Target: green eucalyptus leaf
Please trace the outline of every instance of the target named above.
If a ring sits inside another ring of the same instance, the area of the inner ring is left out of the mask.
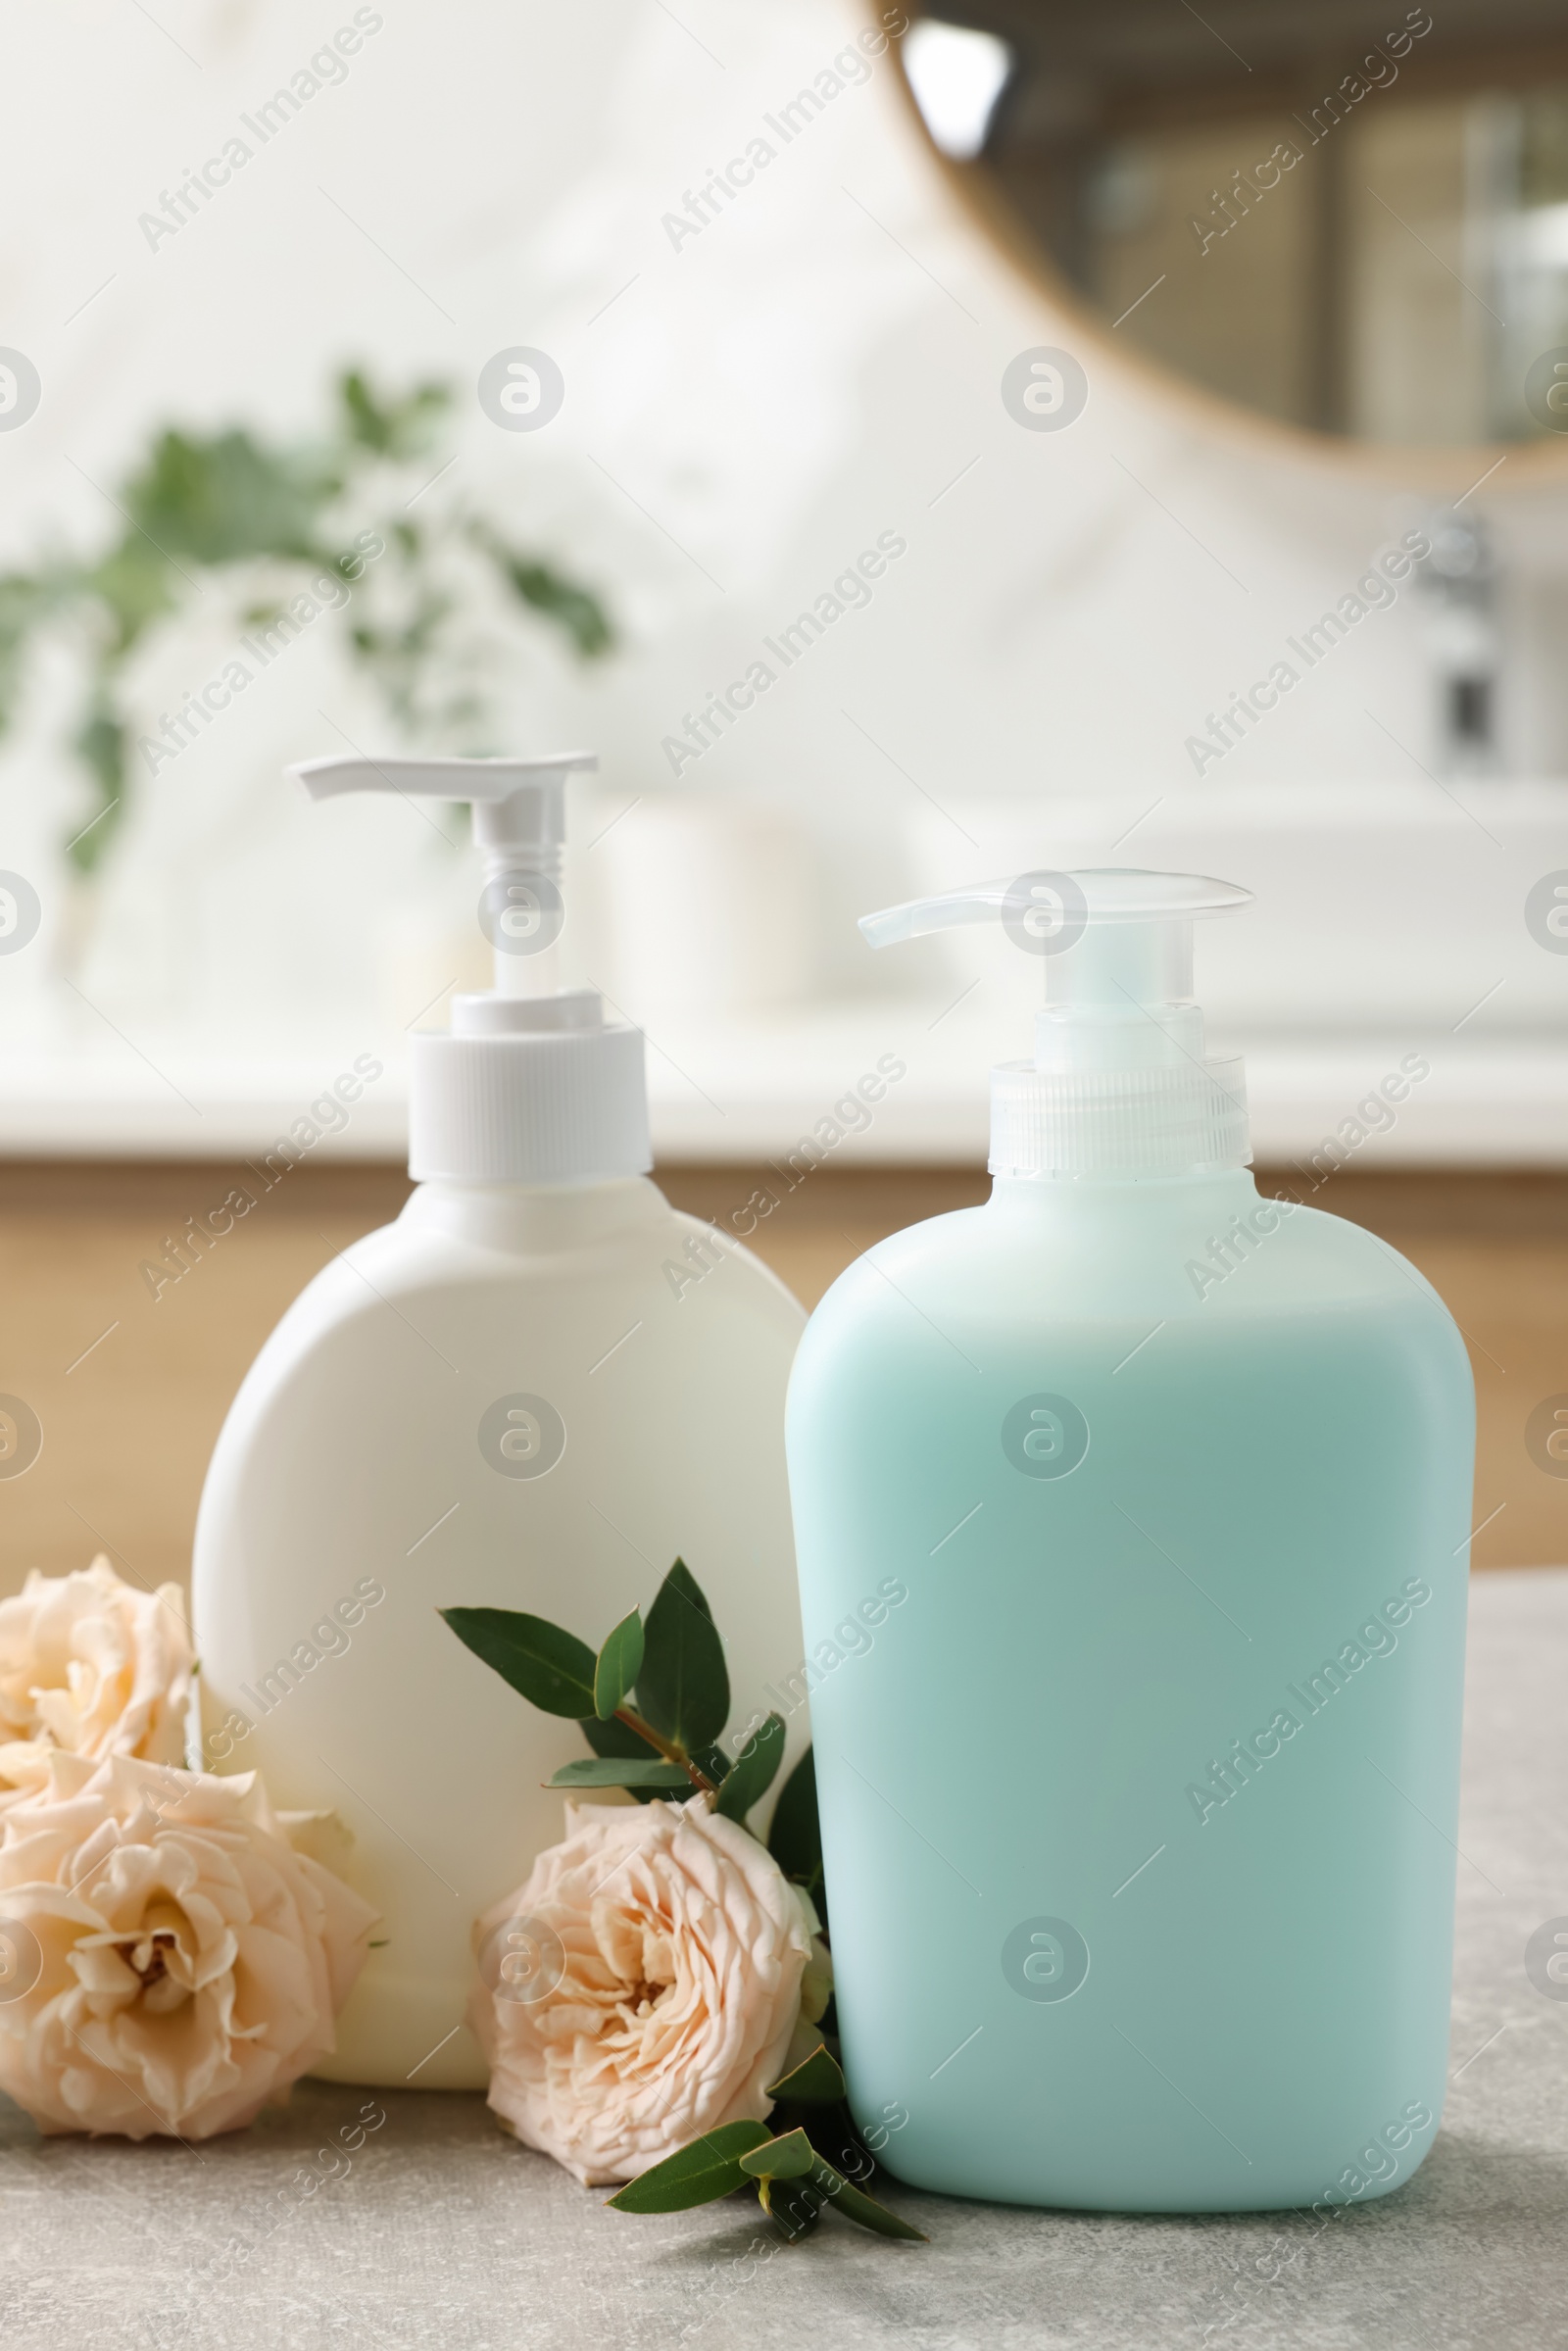
[[[846,2098],[846,2082],[840,2066],[824,2044],[817,2047],[789,2074],[766,2089],[764,2094],[774,2101],[810,2105],[826,2105],[841,2102]]]
[[[718,1743],[710,1743],[696,1748],[691,1754],[691,1759],[710,1781],[718,1786],[724,1782],[731,1769],[731,1759]]]
[[[546,564],[514,557],[509,553],[498,557],[504,576],[519,601],[553,619],[567,634],[581,659],[595,659],[611,650],[614,641],[612,628],[598,597]]]
[[[79,581],[78,596],[102,603],[114,626],[108,654],[109,662],[126,654],[153,623],[176,609],[183,592],[183,583],[164,554],[139,532],[128,531]]]
[[[701,2138],[648,2170],[608,2200],[612,2209],[637,2213],[664,2213],[689,2209],[730,2194],[749,2182],[739,2159],[770,2136],[764,2126],[754,2121],[738,2121],[716,2127]]]
[[[782,1760],[787,1732],[782,1717],[771,1712],[743,1751],[734,1759],[714,1808],[728,1818],[740,1823],[770,1787]]]
[[[794,2179],[764,2178],[758,2182],[760,2201],[785,2238],[792,2244],[798,2242],[818,2225],[824,2201],[822,2194],[808,2176]]]
[[[812,2165],[811,2180],[844,2217],[874,2233],[903,2241],[929,2242],[924,2234],[850,2182],[819,2155]]]
[[[654,1740],[617,1717],[604,1722],[591,1715],[582,1720],[579,1725],[585,1739],[597,1754],[642,1758],[662,1752]]]
[[[595,1715],[601,1720],[612,1719],[636,1681],[644,1654],[644,1634],[639,1612],[634,1608],[608,1636],[599,1652],[594,1675]]]
[[[579,1727],[587,1742],[599,1756],[646,1760],[658,1752],[644,1737],[616,1718],[602,1722],[590,1715],[579,1723]],[[665,1791],[634,1787],[630,1791],[638,1802],[647,1803]],[[688,1792],[694,1792],[688,1780],[686,1784]],[[678,1790],[668,1790],[671,1795],[679,1794]]]
[[[479,1657],[541,1711],[577,1720],[594,1712],[595,1657],[586,1644],[563,1629],[531,1615],[493,1608],[454,1607],[439,1611],[451,1630]]]
[[[315,556],[317,515],[342,486],[337,473],[298,451],[267,448],[241,428],[203,438],[172,429],[160,436],[143,467],[123,487],[122,506],[131,520],[172,563],[221,565],[266,555],[309,561]]]
[[[808,2176],[819,2160],[805,2131],[798,2129],[772,2139],[740,2157],[741,2168],[752,2177],[786,2180]]]
[[[359,371],[351,369],[338,380],[342,427],[349,442],[368,454],[401,461],[418,454],[427,444],[433,422],[450,404],[451,393],[443,384],[426,383],[401,399],[381,400]]]
[[[802,1885],[810,1893],[825,1924],[826,1920],[820,1831],[812,1750],[808,1747],[785,1782],[776,1802],[768,1837],[768,1848],[784,1874]]]
[[[113,840],[126,788],[124,766],[125,729],[105,695],[100,691],[93,697],[73,747],[97,783],[101,801],[92,820],[73,838],[67,851],[77,870],[90,873]]]
[[[571,641],[579,657],[588,660],[603,656],[614,646],[614,630],[598,596],[557,570],[552,564],[522,554],[506,544],[489,526],[480,521],[471,527],[472,540],[493,561],[504,582],[520,603],[555,622]]]
[[[729,1687],[723,1647],[705,1595],[682,1560],[677,1559],[664,1579],[649,1612],[645,1632],[644,1655],[636,1686],[638,1707],[657,1731],[689,1753],[721,1736],[729,1712]]]
[[[592,1757],[576,1758],[556,1769],[547,1785],[554,1788],[619,1788],[646,1789],[660,1793],[681,1790],[692,1793],[692,1784],[685,1770],[661,1758],[629,1759]]]

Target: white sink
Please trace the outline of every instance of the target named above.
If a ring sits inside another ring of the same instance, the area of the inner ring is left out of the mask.
[[[1568,1026],[1568,954],[1541,944],[1526,925],[1526,898],[1544,875],[1568,871],[1568,782],[1494,782],[1446,786],[1420,782],[1351,787],[1196,787],[1170,793],[955,802],[954,812],[978,847],[933,810],[911,818],[909,841],[920,892],[1024,870],[1116,864],[1210,873],[1252,889],[1257,905],[1237,917],[1199,926],[1197,991],[1217,1032],[1371,1031],[1563,1034]],[[988,977],[1016,993],[1020,1007],[1040,1001],[1040,965],[999,938],[980,950]],[[976,933],[949,933],[947,952],[956,980],[977,969]]]

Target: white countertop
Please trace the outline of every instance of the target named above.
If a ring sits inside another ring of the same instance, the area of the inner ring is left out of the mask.
[[[649,1037],[648,1067],[655,1151],[665,1161],[742,1162],[786,1155],[801,1138],[850,1124],[858,1112],[834,1121],[832,1108],[880,1060],[906,1065],[862,1125],[826,1149],[831,1164],[978,1164],[986,1157],[987,1064],[999,1050],[994,1022],[965,1021],[963,1006],[933,1016],[929,1000],[892,998],[743,1029],[662,1029]],[[1414,1049],[1430,1061],[1430,1074],[1410,1091],[1391,1125],[1369,1135],[1350,1154],[1356,1166],[1568,1166],[1568,1039],[1545,1032],[1446,1034],[1369,1031],[1332,1035],[1217,1036],[1218,1049],[1246,1051],[1255,1156],[1272,1165],[1307,1157]],[[260,1060],[156,1050],[156,1059],[127,1044],[102,1053],[0,1057],[0,1156],[234,1158],[262,1153],[299,1118],[351,1058],[326,1046],[318,1056]],[[406,1151],[407,1087],[403,1068],[392,1061],[354,1106],[347,1125],[315,1147],[333,1156],[396,1162]]]

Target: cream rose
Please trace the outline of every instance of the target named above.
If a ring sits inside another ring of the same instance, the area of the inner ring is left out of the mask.
[[[481,1919],[474,1933],[482,1977],[468,2018],[493,2067],[488,2102],[520,2139],[553,2157],[587,2185],[623,2182],[719,2124],[768,2114],[767,2086],[787,2069],[799,2026],[821,2015],[827,1996],[826,1959],[809,1903],[783,1876],[765,1847],[700,1796],[683,1805],[658,1801],[641,1808],[566,1804],[566,1839],[539,1856],[524,1885]]]
[[[59,1750],[98,1759],[115,1752],[172,1764],[182,1764],[193,1661],[181,1589],[171,1583],[150,1593],[123,1583],[103,1555],[86,1570],[50,1580],[33,1570],[21,1595],[0,1600],[0,1808],[22,1788],[38,1788],[47,1783],[50,1753]]]
[[[56,1751],[43,1788],[19,1795],[0,1823],[0,2084],[45,2131],[200,2138],[243,2126],[334,2046],[333,2021],[361,1969],[374,1913],[338,1879],[289,1845],[255,1773],[218,1779],[114,1755],[99,1763]]]

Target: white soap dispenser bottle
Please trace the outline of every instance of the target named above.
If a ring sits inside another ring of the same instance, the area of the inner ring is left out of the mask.
[[[736,1241],[672,1208],[646,1175],[651,1164],[641,1032],[607,1020],[597,993],[554,987],[565,777],[591,757],[526,760],[322,759],[293,769],[314,797],[375,789],[470,803],[487,871],[478,918],[496,947],[496,991],[455,999],[451,1031],[411,1038],[410,1170],[417,1186],[396,1222],[355,1243],[314,1279],[267,1342],[238,1392],[216,1447],[197,1519],[193,1579],[207,1764],[225,1771],[262,1767],[277,1805],[335,1811],[353,1835],[345,1871],[385,1921],[321,2075],[385,2086],[482,2087],[486,2067],[462,2018],[472,1976],[471,1926],[562,1834],[562,1798],[540,1785],[581,1746],[571,1725],[528,1708],[442,1624],[443,1606],[495,1605],[544,1615],[595,1643],[684,1556],[709,1597],[728,1649],[733,1723],[769,1710],[763,1685],[795,1671],[802,1656],[782,1443],[784,1389],[805,1317],[785,1288]]]

